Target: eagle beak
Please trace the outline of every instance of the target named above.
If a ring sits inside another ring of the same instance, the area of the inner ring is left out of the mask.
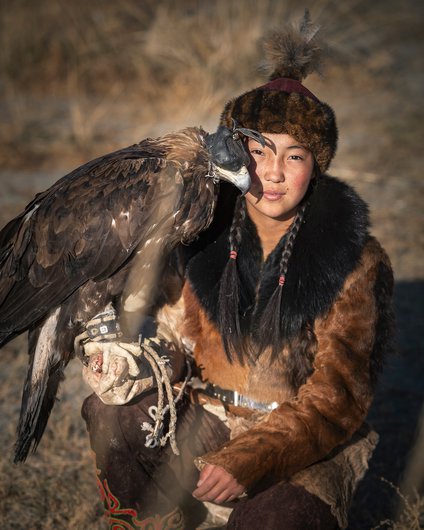
[[[239,189],[242,195],[245,195],[249,189],[251,184],[251,180],[250,175],[246,166],[242,165],[238,171],[233,171],[227,170],[219,166],[214,165],[215,172],[219,179],[229,182],[235,186]]]

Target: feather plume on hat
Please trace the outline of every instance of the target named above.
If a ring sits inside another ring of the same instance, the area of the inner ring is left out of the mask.
[[[286,78],[294,79],[300,81],[306,78],[310,73],[315,72],[320,73],[325,46],[320,33],[320,26],[313,24],[310,17],[309,10],[305,10],[304,18],[298,26],[289,23],[282,31],[274,31],[263,40],[263,47],[265,58],[265,69],[270,72],[269,79]]]
[[[321,72],[322,60],[327,47],[321,37],[319,27],[311,22],[308,9],[299,25],[287,24],[279,31],[274,31],[263,41],[264,55],[267,71],[271,72],[269,76],[269,82],[245,93],[227,102],[221,117],[221,124],[230,126],[233,119],[241,126],[262,132],[288,134],[300,142],[312,152],[319,170],[325,172],[334,156],[337,146],[338,133],[334,113],[330,106],[320,100],[301,83],[311,72]]]

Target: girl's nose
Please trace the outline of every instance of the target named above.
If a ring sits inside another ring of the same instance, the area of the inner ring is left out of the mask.
[[[269,167],[267,173],[266,171],[265,179],[268,181],[276,183],[279,182],[284,182],[285,179],[284,174],[283,167],[280,161],[279,160],[275,160],[273,164]]]

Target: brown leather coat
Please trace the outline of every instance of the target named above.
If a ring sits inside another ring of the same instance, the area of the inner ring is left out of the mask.
[[[216,451],[202,455],[203,462],[222,466],[248,488],[270,472],[283,480],[292,478],[313,464],[330,459],[360,428],[366,418],[374,393],[377,375],[384,356],[391,348],[392,311],[391,302],[393,279],[389,259],[379,244],[368,232],[367,207],[350,187],[331,177],[321,176],[311,198],[307,216],[297,235],[284,286],[281,315],[288,339],[277,359],[272,360],[269,350],[265,349],[254,363],[229,361],[224,350],[217,322],[217,294],[220,278],[228,256],[228,229],[210,239],[188,263],[187,276],[179,306],[183,303],[183,325],[178,327],[193,345],[193,355],[202,380],[236,391],[260,402],[278,402],[279,406]],[[263,262],[261,246],[254,226],[247,218],[237,259],[240,284],[245,290],[240,314],[246,315],[248,331],[254,336],[268,331],[258,329],[257,322],[277,280],[282,241]],[[351,476],[351,484],[345,488],[351,493],[355,483],[362,476],[376,440],[375,435],[346,455],[343,472],[337,462],[331,475]],[[341,502],[346,504],[342,514],[336,513],[341,526],[345,526],[348,499],[335,499],[335,493],[319,492],[314,485],[308,489],[334,506]],[[303,364],[303,378],[292,377],[299,364]],[[342,489],[343,484],[334,486],[334,491]],[[356,466],[361,459],[365,464]]]
[[[337,446],[349,440],[365,419],[373,397],[374,385],[371,379],[370,356],[376,340],[377,304],[374,292],[381,264],[389,265],[387,256],[375,239],[370,239],[364,249],[358,267],[347,277],[342,290],[327,315],[316,320],[313,329],[317,343],[312,374],[295,394],[286,381],[284,351],[280,359],[271,364],[268,356],[262,355],[255,365],[241,365],[235,361],[231,365],[227,360],[216,326],[211,322],[195,295],[189,283],[185,284],[184,295],[186,314],[186,334],[195,342],[194,353],[196,364],[200,367],[203,379],[222,387],[232,389],[262,402],[277,402],[281,405],[252,428],[235,438],[219,450],[202,456],[205,462],[222,466],[243,484],[249,486],[268,472],[276,471],[281,478],[288,478],[313,463],[322,459]]]

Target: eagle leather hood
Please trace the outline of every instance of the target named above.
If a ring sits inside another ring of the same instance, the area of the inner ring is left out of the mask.
[[[328,311],[342,287],[346,277],[356,268],[368,235],[368,207],[350,186],[331,176],[319,176],[311,193],[309,206],[296,240],[286,276],[282,300],[282,327],[287,340],[297,335],[303,327]],[[253,329],[253,338],[261,331],[255,327],[279,279],[279,263],[284,237],[262,265],[262,252],[256,228],[248,216],[242,229],[242,240],[238,255],[237,262],[241,293],[239,310],[243,330]],[[215,243],[209,245],[194,256],[188,265],[188,278],[196,295],[212,321],[216,323],[219,282],[229,255],[228,228],[220,233]],[[256,290],[258,295],[255,303]]]

